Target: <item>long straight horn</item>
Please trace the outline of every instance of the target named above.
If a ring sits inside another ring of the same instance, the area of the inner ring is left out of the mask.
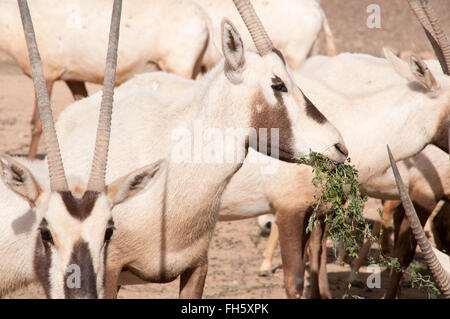
[[[249,0],[233,0],[234,3],[247,28],[249,31],[259,54],[262,56],[273,50],[273,45],[265,30],[254,9],[252,5]]]
[[[404,185],[396,164],[388,145],[387,148],[392,168],[399,192],[406,215],[415,238],[421,250],[425,256],[425,260],[433,275],[440,289],[446,298],[450,298],[450,278],[442,267],[433,251],[430,243],[426,237],[425,233],[422,227],[406,188]]]
[[[438,51],[432,41],[433,48],[438,58],[444,73],[449,75],[450,59],[450,44],[444,31],[433,9],[429,0],[420,0],[424,12],[431,27],[433,31],[433,35],[436,40],[439,47]]]
[[[117,60],[117,55],[119,36],[121,14],[122,0],[114,0],[111,22],[110,27],[109,40],[106,61],[104,81],[101,105],[97,133],[93,160],[87,190],[101,192],[105,190],[105,179],[109,144],[110,138],[112,109]]]
[[[51,191],[68,191],[68,186],[61,157],[59,145],[57,137],[48,93],[40,56],[35,37],[34,30],[27,2],[26,0],[18,0],[19,8],[25,36],[32,74],[33,81],[36,94],[40,118],[46,146],[47,157],[50,180]]]

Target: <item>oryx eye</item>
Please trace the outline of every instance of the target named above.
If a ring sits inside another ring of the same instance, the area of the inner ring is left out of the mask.
[[[49,243],[53,245],[54,244],[52,235],[51,234],[50,230],[46,227],[42,227],[38,230],[40,230],[40,234],[43,241]]]
[[[107,242],[105,241],[110,241],[111,237],[112,237],[114,229],[116,228],[113,227],[108,227],[105,232],[104,241]]]
[[[278,76],[274,76],[276,77],[272,78],[272,83],[271,88],[276,91],[283,92],[288,92],[288,91],[283,81]]]

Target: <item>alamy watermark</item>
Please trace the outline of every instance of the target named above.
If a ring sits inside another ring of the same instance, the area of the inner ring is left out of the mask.
[[[69,273],[66,280],[66,286],[71,289],[76,288],[80,288],[81,286],[81,270],[79,265],[75,264],[70,264],[67,269],[67,273]]]
[[[375,264],[371,264],[367,266],[367,271],[371,273],[368,277],[366,281],[366,283],[367,287],[371,289],[376,288],[381,288],[381,269],[379,265]]]
[[[246,158],[246,147],[252,148],[265,155],[270,155],[270,158],[265,156],[252,157],[248,159],[249,163],[260,164],[260,169],[262,174],[271,174],[275,173],[278,167],[278,161],[274,160],[279,158],[279,128],[247,128],[227,127],[223,128],[205,127],[201,120],[194,121],[193,127],[178,127],[172,130],[171,137],[171,141],[174,143],[171,149],[170,159],[173,163],[210,164],[227,164],[242,163]]]
[[[366,22],[366,26],[371,29],[377,28],[381,28],[381,9],[379,5],[377,4],[371,4],[367,6],[366,11],[369,15],[367,18]]]

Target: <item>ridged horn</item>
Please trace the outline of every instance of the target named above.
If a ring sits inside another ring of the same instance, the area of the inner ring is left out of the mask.
[[[408,191],[403,182],[392,154],[388,145],[387,147],[390,161],[400,196],[405,212],[407,218],[415,238],[421,250],[425,256],[425,260],[438,286],[446,298],[450,298],[450,278],[441,265],[432,249],[432,247],[426,236],[408,193]]]
[[[233,0],[233,1],[251,36],[259,54],[259,55],[263,56],[273,50],[273,45],[265,30],[254,9],[250,1],[248,0]]]
[[[69,190],[65,174],[58,141],[55,128],[49,96],[44,75],[40,56],[36,41],[34,30],[30,14],[28,5],[26,0],[18,0],[18,4],[25,36],[32,74],[33,81],[37,99],[39,114],[46,146],[47,157],[51,191],[67,191]]]
[[[419,21],[426,35],[432,46],[434,52],[440,63],[442,69],[445,72],[443,65],[445,65],[445,59],[442,51],[437,40],[433,30],[430,24],[421,4],[419,0],[408,0],[409,5],[416,17]]]
[[[114,0],[110,28],[107,56],[106,59],[105,72],[102,97],[94,153],[90,175],[87,190],[99,192],[103,192],[105,188],[105,179],[111,128],[111,121],[114,89],[117,61],[117,56],[121,14],[122,4],[122,0]]]
[[[427,36],[440,63],[442,69],[445,74],[449,75],[450,59],[450,44],[444,31],[429,1],[427,0],[408,0],[409,4],[422,26]]]

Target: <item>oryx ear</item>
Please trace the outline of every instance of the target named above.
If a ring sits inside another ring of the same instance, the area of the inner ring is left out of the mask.
[[[39,196],[41,192],[41,188],[29,170],[8,155],[0,151],[0,158],[1,178],[10,189],[23,197],[33,205]]]
[[[243,70],[245,65],[245,61],[243,43],[241,38],[238,32],[229,19],[224,18],[221,23],[222,45],[222,49],[225,59],[225,73],[228,78],[234,83],[239,81],[239,75]]]
[[[151,182],[155,181],[160,174],[164,167],[165,162],[161,160],[136,170],[116,180],[109,185],[107,187],[106,193],[114,206],[137,194],[147,186]]]
[[[408,63],[400,58],[389,49],[385,47],[383,50],[385,56],[388,61],[396,72],[402,77],[408,80],[409,81],[414,81],[414,77],[412,74],[409,66]]]
[[[414,55],[411,55],[410,60],[410,66],[411,72],[416,80],[429,92],[433,94],[431,95],[438,96],[440,87],[431,71],[422,59]]]

